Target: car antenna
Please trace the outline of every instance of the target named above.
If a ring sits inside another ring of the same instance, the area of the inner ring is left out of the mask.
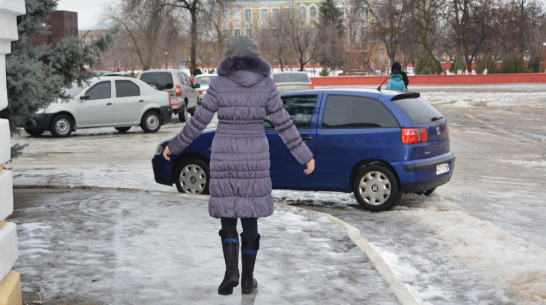
[[[377,90],[381,92],[381,88],[384,83],[388,78],[389,80],[389,76],[387,76],[380,85],[377,89]]]

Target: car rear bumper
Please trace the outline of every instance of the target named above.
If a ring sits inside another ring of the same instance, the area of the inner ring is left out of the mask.
[[[163,121],[162,124],[164,124],[168,122],[172,119],[173,111],[172,107],[170,105],[168,106],[162,106],[158,109],[160,110]]]
[[[450,152],[426,161],[419,161],[409,164],[404,164],[402,167],[402,172],[399,176],[402,190],[403,193],[416,192],[422,192],[428,190],[433,189],[446,183],[449,181],[453,174],[455,163],[455,155],[451,152]],[[437,174],[437,167],[442,164],[447,164],[449,167],[449,172]]]

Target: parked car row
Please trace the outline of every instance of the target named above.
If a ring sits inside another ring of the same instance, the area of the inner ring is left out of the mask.
[[[67,91],[73,98],[67,103],[60,101],[52,104],[33,115],[32,120],[26,123],[24,127],[27,132],[32,135],[39,135],[48,129],[55,137],[66,137],[78,128],[99,127],[114,127],[121,132],[126,132],[133,126],[140,126],[146,132],[157,132],[162,124],[170,120],[173,114],[178,115],[178,120],[185,123],[188,113],[193,114],[207,90],[210,82],[218,74],[201,74],[196,77],[193,84],[185,71],[173,70],[146,70],[138,74],[137,78],[125,77],[128,73],[122,72],[103,73],[85,88],[75,86]],[[277,84],[278,92],[284,92],[313,87],[306,73],[300,72],[281,72],[271,75]],[[163,91],[168,93],[168,101],[164,94],[160,94],[156,91]]]

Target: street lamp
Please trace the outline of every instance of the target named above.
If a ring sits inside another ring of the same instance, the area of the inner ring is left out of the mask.
[[[168,67],[168,52],[165,52],[165,68],[167,71]]]

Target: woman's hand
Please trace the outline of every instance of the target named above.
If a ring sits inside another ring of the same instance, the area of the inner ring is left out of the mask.
[[[314,171],[315,167],[315,162],[314,158],[312,159],[308,162],[306,166],[308,167],[304,170],[304,172],[307,176],[308,175],[312,173]]]
[[[172,154],[169,149],[168,146],[165,146],[165,147],[162,154],[164,158],[168,161],[170,161],[170,155]]]

